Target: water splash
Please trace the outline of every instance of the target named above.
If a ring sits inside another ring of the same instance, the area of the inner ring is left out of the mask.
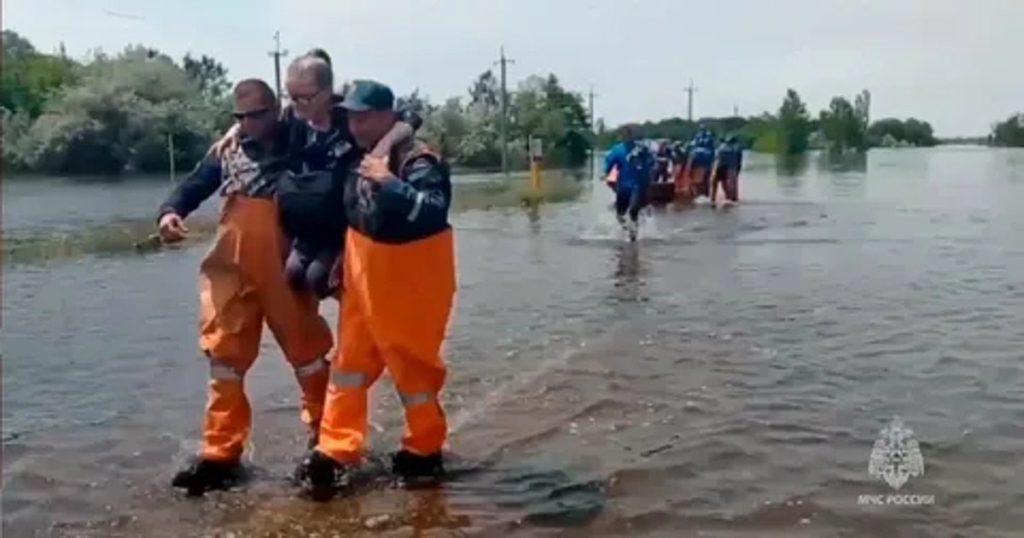
[[[512,379],[488,393],[478,405],[462,409],[450,420],[450,433],[455,434],[465,427],[479,423],[518,390],[535,384],[543,377],[552,371],[566,366],[572,357],[581,352],[581,348],[573,348],[565,351],[561,354],[549,357],[540,363],[535,369],[517,374]]]
[[[613,209],[596,213],[593,223],[578,235],[576,239],[587,242],[629,242],[629,233],[626,227],[619,223]],[[654,213],[653,208],[649,206],[641,211],[637,232],[637,241],[652,240],[664,240],[669,236],[658,224],[658,218]]]

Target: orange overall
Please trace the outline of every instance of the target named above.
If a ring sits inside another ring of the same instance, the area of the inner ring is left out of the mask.
[[[691,164],[687,170],[686,175],[690,185],[692,196],[697,197],[708,195],[709,191],[708,178],[710,169],[706,166],[695,165]]]
[[[251,429],[251,411],[242,380],[258,355],[263,325],[267,324],[293,367],[302,392],[301,417],[315,436],[322,413],[328,373],[324,358],[332,346],[330,329],[318,312],[318,301],[310,294],[299,294],[290,289],[283,274],[283,258],[287,244],[279,226],[277,204],[271,199],[232,194],[225,200],[215,242],[200,266],[200,301],[201,313],[199,346],[210,359],[211,369],[201,457],[209,460],[234,461],[240,457]]]
[[[687,198],[691,197],[692,191],[688,169],[685,163],[675,163],[673,166],[672,176],[675,187],[675,193],[677,198],[683,197]]]
[[[368,391],[386,367],[394,381],[405,410],[405,430],[402,440],[402,449],[420,456],[438,455],[447,439],[447,421],[438,396],[446,378],[446,366],[440,355],[454,299],[456,283],[453,231],[446,227],[422,238],[397,242],[381,242],[354,228],[346,232],[343,279],[344,299],[339,320],[340,344],[333,359],[325,409],[317,450],[342,464],[357,464],[361,459],[367,429]],[[412,226],[419,205],[404,224]],[[396,220],[405,221],[407,215],[401,214]]]

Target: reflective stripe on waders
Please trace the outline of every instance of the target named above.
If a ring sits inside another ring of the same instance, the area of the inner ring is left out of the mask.
[[[210,365],[210,378],[215,380],[230,381],[241,381],[242,377],[231,367],[219,361],[211,360]]]
[[[330,383],[335,386],[341,388],[351,388],[364,387],[366,384],[366,375],[358,372],[345,372],[334,370],[332,370],[330,377]]]
[[[297,377],[302,378],[316,374],[328,367],[328,362],[321,357],[316,359],[308,364],[307,365],[293,367]]]
[[[410,407],[427,403],[433,399],[433,393],[427,391],[408,394],[400,392],[398,393],[404,407]]]

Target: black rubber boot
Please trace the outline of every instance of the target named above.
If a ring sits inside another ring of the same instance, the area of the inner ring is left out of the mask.
[[[443,477],[444,473],[443,461],[441,453],[424,456],[417,455],[405,450],[401,450],[392,457],[392,471],[407,482],[416,484],[437,482]]]
[[[242,468],[238,462],[225,462],[195,458],[187,467],[176,474],[172,481],[172,487],[186,489],[188,496],[201,496],[207,491],[231,489],[242,480]]]
[[[314,500],[321,501],[326,501],[332,498],[345,484],[347,473],[346,467],[320,452],[313,450],[299,465],[294,474],[296,481],[307,487]]]

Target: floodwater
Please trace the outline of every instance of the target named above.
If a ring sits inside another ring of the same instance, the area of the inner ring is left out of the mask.
[[[382,474],[344,498],[323,505],[299,498],[287,479],[302,451],[294,380],[271,339],[247,381],[256,414],[250,455],[254,479],[242,489],[191,501],[168,488],[171,475],[198,443],[207,369],[196,351],[196,271],[204,246],[128,255],[84,256],[48,264],[3,266],[3,536],[11,536],[669,536],[1020,536],[1024,531],[1024,216],[1024,151],[945,147],[933,150],[874,150],[862,161],[835,168],[813,158],[804,166],[778,167],[767,157],[752,155],[741,182],[742,204],[721,211],[705,207],[654,211],[635,246],[622,241],[609,214],[610,192],[598,183],[574,201],[531,209],[491,209],[456,215],[460,291],[446,349],[451,375],[443,398],[451,419],[452,479],[436,491],[395,489]],[[60,187],[45,182],[4,187],[5,233],[80,225],[94,219],[148,216],[164,188],[143,184]],[[925,468],[897,491],[867,471],[875,440],[896,415],[913,431]],[[382,457],[395,448],[402,422],[393,388],[385,378],[374,391],[372,450]],[[859,499],[882,494],[883,505],[860,504]],[[323,308],[332,321],[338,309],[332,301]],[[900,500],[933,504],[883,504]]]

